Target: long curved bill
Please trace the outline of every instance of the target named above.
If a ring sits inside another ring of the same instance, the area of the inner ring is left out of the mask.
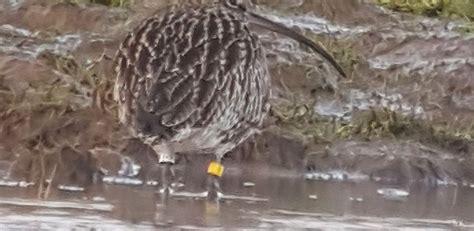
[[[329,62],[343,77],[347,76],[343,69],[329,53],[322,47],[316,43],[309,39],[303,35],[289,28],[288,28],[281,24],[270,20],[266,18],[251,12],[246,11],[246,14],[251,24],[275,32],[289,37],[306,45],[319,54]]]

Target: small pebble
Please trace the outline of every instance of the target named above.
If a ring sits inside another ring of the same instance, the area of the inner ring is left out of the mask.
[[[25,188],[33,185],[35,184],[31,182],[21,181],[15,181],[5,180],[1,179],[0,182],[0,186],[9,187],[18,187]]]
[[[245,187],[254,187],[255,185],[255,183],[251,182],[244,182],[243,185]]]
[[[377,193],[387,199],[394,200],[400,200],[405,198],[409,196],[409,192],[405,190],[401,189],[391,188],[384,188],[380,189],[377,189]]]
[[[170,185],[174,188],[181,188],[185,186],[185,184],[179,182],[175,182]]]
[[[352,201],[358,202],[362,202],[365,200],[363,198],[359,197],[350,197],[349,199]]]
[[[103,182],[111,184],[128,185],[140,185],[144,183],[141,180],[132,178],[120,177],[110,177],[108,176],[103,178]]]
[[[151,186],[157,186],[158,184],[158,182],[153,180],[149,180],[151,181],[147,181],[146,184],[146,185]]]
[[[103,197],[95,196],[96,197],[92,197],[92,201],[98,202],[102,202],[107,200]]]
[[[307,197],[314,200],[318,199],[318,196],[314,194],[310,195]]]
[[[63,191],[74,192],[82,192],[86,190],[82,187],[76,186],[58,185],[58,189]]]
[[[1,180],[0,182],[0,186],[11,187],[15,187],[19,185],[19,182],[15,181],[9,181]]]

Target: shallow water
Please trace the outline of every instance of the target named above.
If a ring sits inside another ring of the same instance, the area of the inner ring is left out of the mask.
[[[451,186],[431,188],[418,185],[402,188],[396,188],[369,182],[330,182],[305,180],[300,177],[271,177],[259,175],[258,171],[242,176],[224,176],[223,189],[230,199],[210,200],[182,191],[164,199],[153,186],[114,185],[108,184],[88,188],[86,192],[61,191],[45,200],[35,200],[27,189],[4,187],[0,188],[0,227],[7,229],[31,230],[36,229],[77,229],[81,230],[94,228],[100,230],[122,229],[120,230],[167,228],[195,229],[200,228],[272,228],[302,228],[332,230],[359,229],[380,229],[403,230],[425,229],[436,230],[451,230],[457,228],[474,228],[474,209],[468,202],[474,200],[474,189],[467,187],[455,187]],[[195,193],[203,192],[196,189]]]

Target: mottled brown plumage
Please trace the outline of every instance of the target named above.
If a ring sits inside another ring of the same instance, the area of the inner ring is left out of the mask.
[[[251,135],[257,132],[270,108],[268,100],[270,96],[270,78],[266,62],[265,53],[257,35],[249,29],[251,24],[282,33],[297,39],[323,54],[343,74],[342,70],[328,54],[318,46],[306,38],[282,26],[247,11],[240,5],[231,0],[225,0],[210,6],[189,5],[169,7],[158,14],[147,19],[125,38],[116,56],[116,66],[117,78],[115,86],[115,97],[119,104],[119,116],[122,123],[128,126],[133,134],[152,146],[160,157],[160,162],[174,162],[174,152],[186,151],[213,152],[218,160]]]

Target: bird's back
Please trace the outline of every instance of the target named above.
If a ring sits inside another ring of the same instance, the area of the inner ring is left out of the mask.
[[[209,7],[172,7],[160,14],[147,19],[125,38],[116,56],[117,81],[115,87],[115,96],[120,105],[119,114],[121,122],[130,126],[135,134],[144,136],[178,140],[193,130],[210,133],[221,143],[226,141],[236,143],[250,135],[252,128],[260,126],[268,109],[268,100],[270,85],[264,54],[258,39],[249,29],[242,13],[217,5]]]

